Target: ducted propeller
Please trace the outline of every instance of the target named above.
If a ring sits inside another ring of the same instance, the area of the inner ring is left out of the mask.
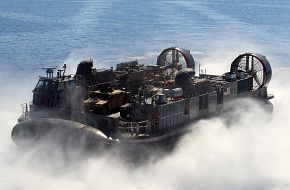
[[[262,87],[267,85],[270,82],[272,74],[272,70],[269,62],[266,58],[266,57],[260,54],[254,53],[246,53],[240,55],[232,62],[230,71],[232,72],[236,72],[241,70],[245,72],[249,75],[253,77],[253,88],[254,90]]]

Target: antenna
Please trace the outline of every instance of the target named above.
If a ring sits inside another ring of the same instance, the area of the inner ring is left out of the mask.
[[[198,62],[197,62],[199,66],[199,75],[202,75],[200,74],[204,75],[203,74],[206,75],[206,68],[202,69],[201,66],[202,65]]]
[[[199,76],[201,73],[201,65],[199,63]]]
[[[46,71],[47,77],[52,78],[53,78],[53,74],[55,69],[57,68],[55,67],[45,67],[40,69],[46,69]]]

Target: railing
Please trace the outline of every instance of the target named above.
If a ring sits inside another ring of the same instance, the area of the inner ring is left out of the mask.
[[[149,136],[150,134],[151,128],[150,124],[148,120],[140,122],[125,122],[121,121],[119,124],[119,129],[120,129],[126,133],[129,137],[134,137],[139,136],[137,137],[145,136]]]
[[[29,117],[29,110],[28,103],[23,103],[22,105],[21,103],[22,111],[22,115],[23,119],[28,119]]]

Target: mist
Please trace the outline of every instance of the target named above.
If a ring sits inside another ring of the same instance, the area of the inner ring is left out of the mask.
[[[1,121],[0,156],[0,189],[11,189],[32,190],[41,189],[45,190],[52,189],[56,190],[70,189],[74,190],[93,189],[290,189],[290,167],[289,163],[290,155],[290,142],[288,134],[290,135],[288,110],[290,103],[290,84],[285,83],[290,69],[274,69],[269,91],[275,93],[275,98],[271,101],[274,105],[274,110],[272,114],[266,111],[261,104],[251,99],[243,99],[231,102],[225,106],[234,111],[213,118],[192,124],[190,133],[186,135],[177,145],[175,150],[161,157],[153,162],[148,161],[144,164],[137,166],[123,159],[121,155],[115,152],[111,152],[101,155],[87,156],[83,155],[76,150],[72,152],[63,152],[61,148],[56,147],[49,152],[45,152],[45,145],[41,144],[29,149],[23,149],[13,144],[10,138],[10,132],[21,112],[19,104],[30,99],[33,85],[27,77],[23,86],[13,82],[2,85],[6,90],[2,98],[0,116]],[[20,95],[14,95],[12,100],[10,92],[18,91]]]
[[[45,36],[42,30],[32,34],[10,35],[6,39],[4,34],[1,39],[15,49],[7,48],[6,44],[2,49],[1,60],[5,65],[1,66],[0,79],[1,92],[0,97],[0,190],[55,190],[136,189],[180,190],[241,189],[260,189],[267,190],[290,189],[290,129],[289,124],[290,90],[289,75],[290,69],[279,68],[288,64],[289,31],[287,23],[288,11],[277,9],[278,3],[272,7],[273,13],[281,12],[280,17],[275,17],[272,22],[279,25],[274,28],[269,20],[273,16],[261,8],[265,2],[241,6],[240,1],[234,1],[230,7],[225,1],[220,6],[222,11],[214,11],[215,3],[184,1],[157,1],[146,3],[138,0],[136,4],[106,2],[100,5],[93,1],[83,1],[86,5],[81,11],[67,10],[71,14],[77,14],[72,18],[67,16],[62,22],[70,25],[60,31],[56,30],[51,33],[45,28]],[[65,152],[59,147],[55,147],[47,152],[46,145],[39,144],[29,149],[18,148],[11,140],[10,133],[21,112],[20,104],[31,101],[32,95],[31,91],[36,84],[38,73],[31,73],[29,69],[38,69],[45,60],[49,66],[61,66],[65,63],[68,67],[66,74],[75,72],[76,66],[81,60],[93,58],[95,67],[100,68],[113,66],[117,63],[139,59],[141,63],[155,64],[158,51],[176,44],[172,42],[176,38],[178,46],[190,49],[195,59],[208,74],[220,74],[229,71],[230,64],[238,54],[249,52],[258,52],[266,55],[273,68],[273,75],[268,90],[276,96],[272,101],[274,108],[273,113],[268,113],[259,102],[251,99],[243,99],[231,102],[225,106],[233,111],[213,118],[192,124],[190,133],[186,134],[176,146],[174,151],[161,156],[156,152],[156,159],[137,166],[125,159],[117,152],[110,152],[100,155],[87,156],[78,151]],[[8,71],[3,70],[11,58],[16,62]],[[235,9],[230,13],[222,13],[224,7]],[[64,13],[67,9],[67,0],[64,6],[57,9]],[[26,68],[13,74],[12,69]],[[246,20],[242,15],[251,16],[255,17]],[[123,18],[116,23],[118,17]],[[67,56],[63,51],[69,51]],[[38,24],[32,28],[37,29]],[[44,22],[49,26],[50,22]]]

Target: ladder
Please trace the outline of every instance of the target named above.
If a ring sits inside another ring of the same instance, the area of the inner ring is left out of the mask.
[[[29,116],[28,104],[27,103],[23,103],[22,105],[21,103],[22,109],[22,114],[25,119],[27,119]]]

